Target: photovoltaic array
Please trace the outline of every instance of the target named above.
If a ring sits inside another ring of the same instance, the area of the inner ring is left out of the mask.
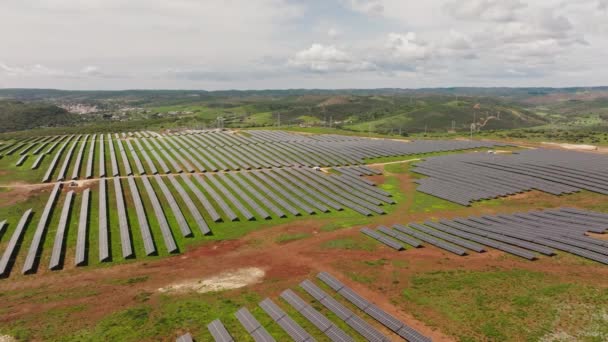
[[[508,154],[470,153],[449,155],[429,158],[416,164],[413,171],[429,177],[417,180],[419,191],[463,205],[469,205],[474,201],[497,198],[535,189],[555,195],[568,194],[582,190],[586,190],[606,195],[608,191],[608,158],[602,155],[560,150],[537,149]]]
[[[179,252],[174,233],[189,237],[211,233],[210,222],[243,220],[265,220],[349,209],[366,216],[385,214],[384,206],[395,203],[390,194],[376,187],[374,183],[359,176],[379,174],[377,170],[362,165],[365,159],[382,157],[495,146],[491,143],[466,141],[419,141],[407,142],[335,135],[302,135],[279,131],[254,130],[241,133],[226,131],[187,131],[165,134],[146,131],[117,134],[91,134],[30,138],[0,145],[1,155],[19,155],[18,165],[24,167],[28,155],[32,155],[32,170],[46,166],[42,182],[56,182],[41,217],[33,210],[30,215],[39,222],[22,269],[24,273],[35,273],[42,254],[41,238],[48,229],[56,232],[49,268],[56,270],[63,267],[68,249],[65,235],[71,232],[65,228],[72,216],[79,217],[74,262],[78,266],[87,265],[92,253],[86,247],[89,233],[95,232],[98,237],[98,261],[112,261],[112,249],[119,248],[121,258],[134,258],[136,254],[134,240],[141,239],[145,256],[159,254],[157,243],[161,244],[164,253]],[[93,183],[84,183],[87,193],[71,192],[65,181],[91,179],[100,178]],[[61,221],[58,227],[47,227],[57,201],[61,207]],[[312,166],[333,167],[338,173],[326,173],[313,170]],[[110,244],[113,233],[120,238],[117,247]],[[6,276],[12,263],[8,263],[0,273]],[[14,263],[16,254],[14,249],[7,254]],[[22,231],[14,229],[15,238],[21,238]]]
[[[328,273],[323,271],[316,277],[332,289],[350,304],[343,304],[310,280],[305,280],[299,284],[304,293],[301,295],[290,289],[283,291],[279,297],[285,305],[290,306],[296,314],[309,322],[315,327],[316,331],[308,331],[294,320],[295,316],[291,316],[281,307],[280,302],[267,298],[259,303],[259,308],[272,319],[273,323],[280,327],[293,341],[315,341],[313,335],[324,334],[330,341],[341,342],[348,342],[362,339],[377,342],[392,341],[396,339],[414,342],[431,342],[430,338],[423,335],[373,303],[369,301]],[[246,332],[257,342],[272,342],[277,340],[268,331],[248,309],[244,307],[236,311],[235,316]],[[219,320],[213,320],[207,327],[211,335],[215,341],[229,342],[235,340],[223,323]],[[327,316],[313,306],[315,301],[323,306],[337,318],[342,321],[351,328],[352,332],[346,332]],[[191,341],[192,337],[189,333],[176,338],[176,342]],[[383,325],[394,334],[387,335],[378,329],[376,325]]]
[[[587,236],[588,232],[601,234],[608,230],[608,214],[571,208],[560,208],[500,215],[486,215],[477,217],[459,218],[451,220],[428,221],[406,225],[394,224],[391,229],[382,225],[375,230],[363,228],[361,232],[394,249],[401,250],[406,246],[417,248],[426,243],[460,256],[473,252],[482,253],[490,247],[530,260],[536,259],[538,255],[553,256],[558,251],[565,252],[604,264],[608,264],[608,241]]]

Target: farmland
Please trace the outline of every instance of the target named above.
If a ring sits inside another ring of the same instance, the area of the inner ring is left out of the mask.
[[[333,134],[308,134],[278,130],[183,130],[169,132],[145,130],[17,137],[5,137],[0,146],[0,209],[1,297],[8,305],[1,309],[0,333],[24,340],[173,340],[177,338],[249,340],[253,338],[284,340],[297,335],[322,340],[489,340],[534,339],[560,334],[590,340],[607,336],[601,316],[580,317],[594,310],[605,310],[608,241],[603,234],[607,227],[604,184],[605,155],[540,149],[525,150],[498,142],[470,140],[393,140]],[[509,311],[483,320],[480,315],[493,307],[490,302],[512,301]],[[523,332],[514,328],[530,320],[536,322]],[[566,314],[559,306],[560,301],[576,309]],[[512,281],[524,283],[528,291],[512,288]],[[473,321],[478,328],[462,328]],[[510,298],[499,297],[503,290]],[[553,313],[543,317],[543,309]]]

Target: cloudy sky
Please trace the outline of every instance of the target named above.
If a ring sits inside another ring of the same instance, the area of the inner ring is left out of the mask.
[[[343,88],[481,86],[581,86],[608,85],[608,0],[262,0],[2,0],[0,7],[0,87],[27,87],[77,89],[176,88],[185,89]]]

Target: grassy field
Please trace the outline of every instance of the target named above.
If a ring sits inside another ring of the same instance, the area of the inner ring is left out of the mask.
[[[481,340],[502,341],[539,341],[543,340],[560,341],[605,341],[608,337],[608,326],[606,322],[608,295],[608,289],[601,286],[587,284],[576,279],[565,279],[549,274],[521,269],[490,269],[483,271],[466,271],[462,270],[434,272],[419,274],[412,278],[409,286],[403,289],[401,298],[394,299],[408,308],[418,317],[433,326],[440,326],[443,331],[462,341],[477,341]]]

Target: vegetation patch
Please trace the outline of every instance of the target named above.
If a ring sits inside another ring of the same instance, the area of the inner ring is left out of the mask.
[[[441,271],[422,274],[411,279],[409,287],[402,291],[402,301],[416,317],[463,341],[476,341],[480,340],[495,341],[535,341],[559,332],[578,340],[602,341],[608,339],[608,316],[606,316],[608,297],[608,289],[604,288],[565,282],[556,277],[542,273],[516,269],[512,270],[491,269],[487,271]]]

